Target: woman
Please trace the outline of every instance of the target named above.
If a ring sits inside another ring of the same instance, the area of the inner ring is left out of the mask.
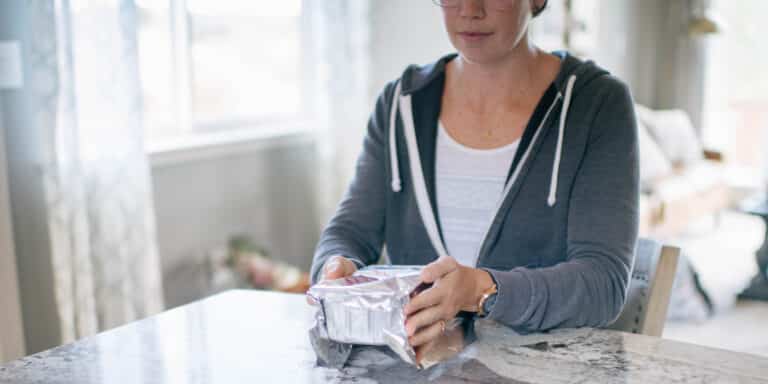
[[[447,321],[461,311],[476,312],[523,332],[563,327],[604,326],[616,318],[624,303],[637,235],[638,169],[636,127],[632,101],[625,84],[590,62],[583,62],[565,53],[546,54],[529,42],[528,23],[546,7],[546,0],[436,0],[443,12],[446,30],[459,55],[448,55],[430,66],[407,68],[401,77],[386,86],[373,111],[353,182],[319,241],[312,268],[313,281],[343,277],[366,265],[376,263],[384,243],[392,264],[425,265],[421,279],[435,285],[408,303],[406,325],[412,346],[420,346],[441,335]]]

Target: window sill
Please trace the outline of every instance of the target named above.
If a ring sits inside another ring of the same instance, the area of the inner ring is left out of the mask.
[[[221,132],[204,132],[168,140],[164,140],[148,143],[146,150],[149,157],[151,168],[159,168],[224,157],[253,152],[269,148],[281,147],[314,142],[315,138],[309,123],[279,125],[271,129],[260,128],[256,129],[229,130]]]

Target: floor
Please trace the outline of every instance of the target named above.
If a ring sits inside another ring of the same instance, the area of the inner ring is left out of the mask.
[[[712,347],[756,354],[768,357],[768,302],[748,301],[739,301],[732,309],[700,324],[668,323],[665,327],[663,337],[670,339],[693,343]]]
[[[713,295],[717,310],[714,316],[706,320],[698,322],[667,322],[663,337],[707,346],[757,354],[768,357],[768,302],[752,301],[735,301],[736,294],[746,285],[757,270],[754,259],[754,252],[761,246],[766,228],[760,219],[736,212],[726,212],[718,218],[712,218],[693,225],[685,235],[666,240],[680,246],[688,256],[700,276],[702,283]]]

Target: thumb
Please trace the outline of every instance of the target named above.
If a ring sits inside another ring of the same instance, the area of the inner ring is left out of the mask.
[[[348,264],[352,262],[341,256],[334,256],[325,263],[324,269],[324,279],[329,280],[337,279],[345,277],[349,275],[354,272],[353,268],[349,268]]]
[[[460,266],[453,257],[448,256],[444,256],[422,268],[421,278],[424,283],[433,283],[447,274],[456,270]]]

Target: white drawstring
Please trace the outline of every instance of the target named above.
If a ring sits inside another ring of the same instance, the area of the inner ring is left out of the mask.
[[[577,78],[574,74],[569,79],[566,88],[565,95],[561,111],[558,135],[558,139],[553,164],[549,195],[547,201],[550,207],[554,206],[556,202],[556,193],[557,189],[559,168],[561,159],[565,125],[570,104],[574,85]]]
[[[391,189],[395,192],[400,192],[402,188],[398,163],[396,137],[396,122],[398,106],[400,108],[404,135],[406,142],[406,147],[409,157],[412,185],[416,198],[419,211],[431,242],[438,256],[445,256],[447,252],[441,240],[434,214],[432,210],[424,179],[415,133],[415,129],[412,112],[411,95],[401,96],[401,85],[398,81],[393,97],[390,115],[389,138],[390,162],[392,174]]]
[[[398,101],[401,90],[401,84],[398,80],[395,90],[391,103],[392,103],[390,116],[389,137],[390,160],[392,175],[391,187],[393,192],[399,192],[402,190],[398,164],[396,138],[395,132],[396,130],[396,121]]]
[[[573,90],[577,77],[572,74],[567,83],[559,123],[558,138],[554,158],[551,177],[549,194],[547,200],[549,207],[555,206],[560,163],[562,158],[562,151],[565,126],[572,97]],[[401,85],[398,81],[393,95],[390,116],[389,138],[390,160],[391,169],[392,173],[391,188],[393,192],[400,192],[402,188],[399,170],[396,137],[396,125],[397,113],[401,90]]]
[[[399,98],[401,115],[403,121],[404,133],[410,168],[410,178],[411,186],[414,192],[419,212],[430,240],[435,250],[439,257],[448,255],[446,248],[442,242],[435,217],[426,187],[416,136],[415,124],[413,119],[411,95],[406,95]]]
[[[404,126],[404,133],[411,171],[411,178],[420,215],[424,224],[431,242],[438,255],[447,255],[446,250],[441,240],[426,188],[416,138],[412,113],[411,96],[400,97],[401,86],[398,81],[393,97],[390,115],[389,142],[390,158],[392,174],[391,188],[395,192],[401,192],[401,182],[397,158],[396,134],[395,136],[397,111],[399,106]],[[562,153],[565,125],[574,87],[577,77],[573,75],[569,78],[566,88],[561,112],[557,144],[553,166],[548,200],[548,204],[551,208],[556,202],[557,180]],[[528,147],[511,178],[507,184],[498,205],[500,205],[510,190],[529,155],[543,126],[557,102],[562,97],[560,93],[545,114]]]

